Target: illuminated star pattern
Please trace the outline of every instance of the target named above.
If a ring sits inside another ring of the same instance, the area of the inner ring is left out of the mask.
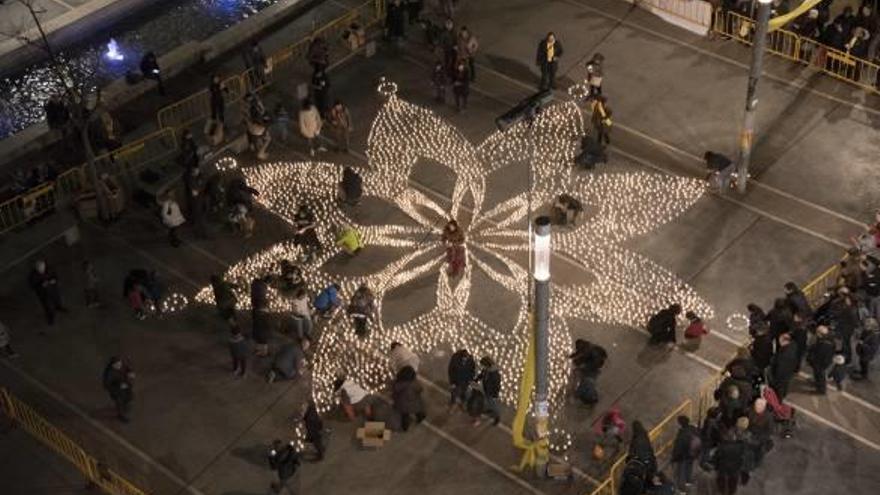
[[[383,83],[382,92],[386,99],[374,120],[368,140],[369,169],[363,171],[365,198],[377,198],[394,205],[413,222],[406,225],[358,225],[334,201],[343,168],[329,163],[271,163],[243,169],[247,182],[261,192],[256,201],[292,225],[297,206],[309,203],[318,219],[318,234],[324,250],[303,269],[309,288],[316,292],[331,282],[339,282],[344,302],[362,282],[369,284],[376,296],[379,319],[368,338],[358,338],[348,318],[338,318],[326,327],[316,344],[312,372],[312,394],[321,412],[333,405],[332,381],[341,372],[376,393],[392,379],[386,355],[391,342],[396,341],[423,355],[442,345],[469,349],[474,356],[492,356],[503,372],[502,401],[515,406],[527,342],[529,283],[527,230],[530,200],[536,211],[546,207],[558,194],[567,193],[585,204],[584,219],[575,228],[555,229],[552,240],[555,252],[563,257],[554,266],[570,263],[589,273],[586,283],[553,282],[550,346],[551,417],[561,418],[572,341],[569,325],[572,318],[618,325],[643,326],[649,314],[675,301],[709,319],[713,309],[677,276],[648,259],[621,246],[623,242],[656,229],[689,208],[704,193],[703,181],[642,172],[585,174],[574,171],[573,161],[585,132],[582,113],[575,102],[557,103],[544,110],[531,125],[521,122],[502,132],[494,132],[481,145],[474,147],[454,128],[430,111],[400,99],[391,83]],[[364,276],[333,276],[323,268],[329,259],[341,252],[334,244],[334,225],[351,224],[361,232],[365,247],[397,248],[398,257],[378,272]],[[436,281],[436,304],[427,313],[395,326],[382,321],[383,305],[390,292],[424,277]],[[301,253],[292,240],[280,243],[235,264],[225,276],[240,282],[239,309],[248,309],[247,283],[256,276],[275,271],[280,259],[298,259]],[[476,314],[472,282],[478,271],[497,285],[488,296],[504,293],[519,303],[511,327],[498,328]],[[438,201],[409,182],[416,162],[436,163],[447,168],[456,177],[450,202]],[[487,182],[507,168],[530,160],[535,168],[532,189],[515,191],[498,203],[487,206]],[[449,218],[457,218],[465,234],[466,265],[460,277],[449,277],[439,234]],[[270,292],[270,309],[279,313],[291,309],[283,293]],[[205,288],[196,296],[199,302],[212,302],[211,288]],[[570,436],[563,433],[555,447],[567,448]],[[222,171],[236,168],[229,160],[217,165]]]

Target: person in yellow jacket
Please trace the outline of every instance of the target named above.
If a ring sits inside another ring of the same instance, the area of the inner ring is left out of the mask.
[[[336,245],[343,249],[348,254],[353,256],[361,250],[363,246],[360,234],[356,229],[349,225],[343,224],[337,229]]]

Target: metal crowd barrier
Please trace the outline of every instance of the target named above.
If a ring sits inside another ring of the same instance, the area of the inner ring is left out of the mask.
[[[146,493],[138,488],[114,471],[96,460],[64,432],[52,424],[31,407],[13,395],[6,388],[0,388],[0,399],[4,413],[19,426],[35,438],[65,458],[77,468],[86,478],[109,494],[114,495],[146,495]]]
[[[805,296],[810,303],[812,307],[816,308],[822,304],[825,300],[825,294],[837,286],[841,271],[841,267],[840,263],[836,263],[830,267],[806,285],[802,290]]]
[[[795,62],[811,66],[832,77],[851,83],[871,92],[880,93],[878,74],[880,67],[877,63],[856,57],[848,53],[800,36],[790,31],[780,29],[769,33],[767,51]],[[747,44],[752,44],[754,33],[754,20],[735,12],[718,9],[715,13],[714,32]]]
[[[63,171],[54,181],[41,185],[0,204],[0,234],[10,231],[54,209],[60,201],[72,199],[84,191],[91,189],[86,169],[86,164]],[[171,154],[176,153],[178,144],[173,128],[164,128],[115,150],[95,157],[94,161],[98,175],[105,173],[119,177],[130,187],[141,169],[154,162],[167,159]]]

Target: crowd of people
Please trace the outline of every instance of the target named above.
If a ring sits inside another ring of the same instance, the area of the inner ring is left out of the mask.
[[[832,71],[839,72],[841,66],[836,64],[823,47],[828,47],[869,62],[880,63],[880,17],[875,0],[862,0],[855,10],[852,5],[845,5],[837,16],[831,17],[831,10],[836,0],[822,0],[816,6],[792,21],[785,28],[797,35],[803,40],[816,43],[803,42],[799,45],[800,53],[796,54],[800,59],[808,61]],[[757,7],[757,0],[721,0],[720,5],[723,10],[729,10],[748,17],[754,17]],[[797,6],[799,2],[788,0],[773,0],[771,8],[773,16],[784,15]],[[861,81],[866,68],[856,64],[847,64],[851,69],[846,75],[857,81]],[[864,81],[880,88],[880,71],[874,81]],[[747,36],[749,27],[743,24],[739,35]]]

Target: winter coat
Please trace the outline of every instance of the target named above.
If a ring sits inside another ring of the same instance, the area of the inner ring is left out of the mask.
[[[248,356],[248,342],[242,334],[238,334],[230,337],[229,342],[230,353],[234,360],[245,360]]]
[[[758,414],[752,409],[749,414],[749,426],[748,430],[756,443],[762,444],[771,439],[774,429],[774,419],[769,409],[760,414]]]
[[[652,343],[669,342],[675,343],[676,339],[675,333],[676,325],[676,313],[670,308],[666,308],[661,310],[651,317],[648,322],[647,329],[651,336]]]
[[[786,299],[793,312],[794,312],[801,316],[803,320],[807,320],[811,319],[813,315],[813,311],[803,292],[798,291],[787,294]]]
[[[823,371],[828,369],[831,366],[835,349],[835,345],[832,339],[827,337],[819,337],[810,349],[807,355],[807,362],[812,368]]]
[[[169,228],[175,228],[180,226],[185,223],[185,219],[181,212],[180,208],[177,202],[168,198],[161,205],[161,212],[163,224]]]
[[[316,138],[320,133],[322,125],[322,121],[318,110],[315,106],[311,106],[307,109],[300,110],[299,115],[299,124],[300,130],[303,136],[308,139]]]
[[[696,427],[689,425],[690,426],[680,428],[673,442],[672,462],[680,462],[693,461],[699,457],[699,451],[698,447],[700,443],[700,432]]]
[[[395,375],[405,366],[410,366],[414,371],[418,371],[420,363],[420,357],[412,351],[401,345],[391,350],[389,357],[391,368]]]
[[[271,468],[277,471],[278,475],[281,480],[286,480],[292,477],[298,468],[300,463],[299,456],[292,445],[287,444],[283,446],[279,451],[271,450],[269,454],[269,463]]]
[[[253,324],[252,337],[255,343],[263,345],[267,344],[269,340],[271,332],[271,323],[270,316],[266,311],[254,310],[252,313]]]
[[[792,343],[781,348],[774,357],[772,364],[771,375],[775,381],[785,381],[791,379],[794,375],[798,367],[798,352],[796,344]]]
[[[396,381],[392,387],[392,400],[394,409],[402,414],[416,414],[424,412],[424,403],[421,395],[422,391],[422,387],[417,380],[407,380],[405,381]]]
[[[347,199],[352,200],[359,199],[362,195],[363,191],[362,184],[362,179],[360,175],[352,169],[347,167],[343,171],[341,185]]]
[[[536,65],[542,67],[548,63],[555,63],[563,54],[563,48],[558,39],[554,41],[553,48],[553,60],[547,60],[547,42],[546,38],[540,41],[537,47],[536,60]]]
[[[756,335],[750,346],[751,355],[757,367],[763,371],[770,365],[774,351],[774,340],[769,333],[765,333]]]
[[[474,381],[476,374],[476,364],[472,356],[462,349],[453,354],[450,360],[448,368],[448,375],[449,383],[453,385],[467,385]]]
[[[303,421],[306,431],[306,441],[313,442],[320,438],[324,428],[322,420],[314,404],[309,404],[303,417]]]
[[[29,284],[39,297],[44,297],[48,294],[50,290],[57,290],[58,280],[54,270],[47,265],[42,274],[33,268],[29,274],[28,280]]]
[[[740,440],[730,441],[732,440],[721,441],[721,443],[715,452],[715,464],[716,470],[720,473],[731,476],[740,474],[745,469],[746,446],[744,442]]]
[[[880,347],[880,332],[874,331],[864,331],[861,335],[858,343],[856,347],[856,350],[861,359],[869,362],[874,359]]]
[[[310,317],[310,313],[308,296],[305,296],[301,298],[293,298],[291,301],[291,313],[296,316],[303,317]]]
[[[466,39],[460,35],[457,40],[457,50],[459,58],[474,57],[479,47],[479,45],[476,35],[470,34]]]
[[[791,310],[787,306],[783,308],[775,308],[771,309],[767,316],[770,327],[770,334],[776,337],[791,330],[794,322]]]
[[[317,295],[314,301],[313,305],[317,310],[322,311],[328,310],[328,309],[339,304],[338,292],[334,286],[328,286]]]
[[[281,346],[273,358],[272,368],[286,378],[291,379],[299,376],[299,368],[303,362],[305,356],[302,349],[298,344],[292,343],[288,343]]]
[[[698,319],[690,323],[686,329],[684,335],[686,339],[692,339],[699,338],[709,333],[702,321]]]
[[[130,401],[133,397],[132,385],[130,380],[131,376],[131,370],[127,365],[123,365],[121,369],[115,369],[110,362],[106,367],[103,376],[103,385],[113,400]]]
[[[483,392],[487,398],[497,399],[500,395],[501,387],[501,375],[499,370],[495,366],[491,366],[482,370],[476,380],[481,383]]]

